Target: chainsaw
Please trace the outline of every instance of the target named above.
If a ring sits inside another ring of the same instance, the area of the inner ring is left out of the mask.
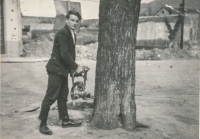
[[[82,68],[84,69],[79,73],[75,72],[72,75],[72,82],[71,95],[71,99],[74,100],[81,98],[84,100],[85,100],[89,98],[90,98],[90,94],[85,92],[86,87],[87,73],[88,72],[90,68],[86,66]],[[75,77],[79,77],[79,76],[83,77],[84,80],[82,81],[84,82],[80,81],[74,82]]]

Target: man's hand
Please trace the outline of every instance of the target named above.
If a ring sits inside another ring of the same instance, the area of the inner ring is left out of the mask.
[[[79,73],[83,71],[83,67],[79,65],[78,66],[76,70],[77,73]]]

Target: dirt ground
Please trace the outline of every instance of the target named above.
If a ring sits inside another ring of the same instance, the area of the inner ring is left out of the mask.
[[[174,60],[166,61],[162,60],[160,61],[136,61],[136,94],[137,117],[138,124],[137,131],[133,132],[129,132],[119,127],[119,128],[112,130],[105,130],[95,129],[88,126],[88,122],[91,117],[93,108],[93,100],[77,100],[76,107],[73,106],[70,97],[68,102],[69,106],[69,114],[71,119],[82,121],[83,125],[77,128],[60,128],[61,123],[58,119],[58,114],[56,104],[51,107],[51,109],[48,121],[49,128],[53,131],[53,136],[48,136],[42,135],[38,130],[39,123],[38,116],[39,115],[41,102],[45,94],[47,83],[47,75],[45,69],[46,62],[28,63],[1,63],[1,128],[1,138],[4,139],[62,139],[66,138],[71,139],[148,139],[199,139],[199,60]],[[95,69],[96,61],[88,60],[84,60],[77,62],[82,65],[86,65],[91,68],[88,73],[87,92],[94,93]],[[34,110],[30,112],[25,111]],[[70,78],[69,81],[71,83]]]

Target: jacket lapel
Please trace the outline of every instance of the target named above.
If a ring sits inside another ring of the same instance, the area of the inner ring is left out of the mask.
[[[67,25],[66,23],[65,28],[66,28],[70,35],[69,35],[72,40],[73,40],[72,34],[70,29]]]
[[[70,29],[67,25],[66,23],[65,27],[69,33],[70,35],[70,37],[73,41],[75,46],[76,42],[76,34],[74,32],[74,40],[72,36],[73,35]]]

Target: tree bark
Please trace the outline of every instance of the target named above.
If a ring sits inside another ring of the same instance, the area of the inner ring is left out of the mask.
[[[119,126],[123,126],[126,130],[135,130],[136,124],[136,116],[135,93],[135,58],[136,38],[140,7],[140,0],[100,0],[99,25],[99,43],[97,55],[96,75],[95,82],[95,98],[94,103],[93,118],[90,124],[98,128],[107,129],[113,129]]]

